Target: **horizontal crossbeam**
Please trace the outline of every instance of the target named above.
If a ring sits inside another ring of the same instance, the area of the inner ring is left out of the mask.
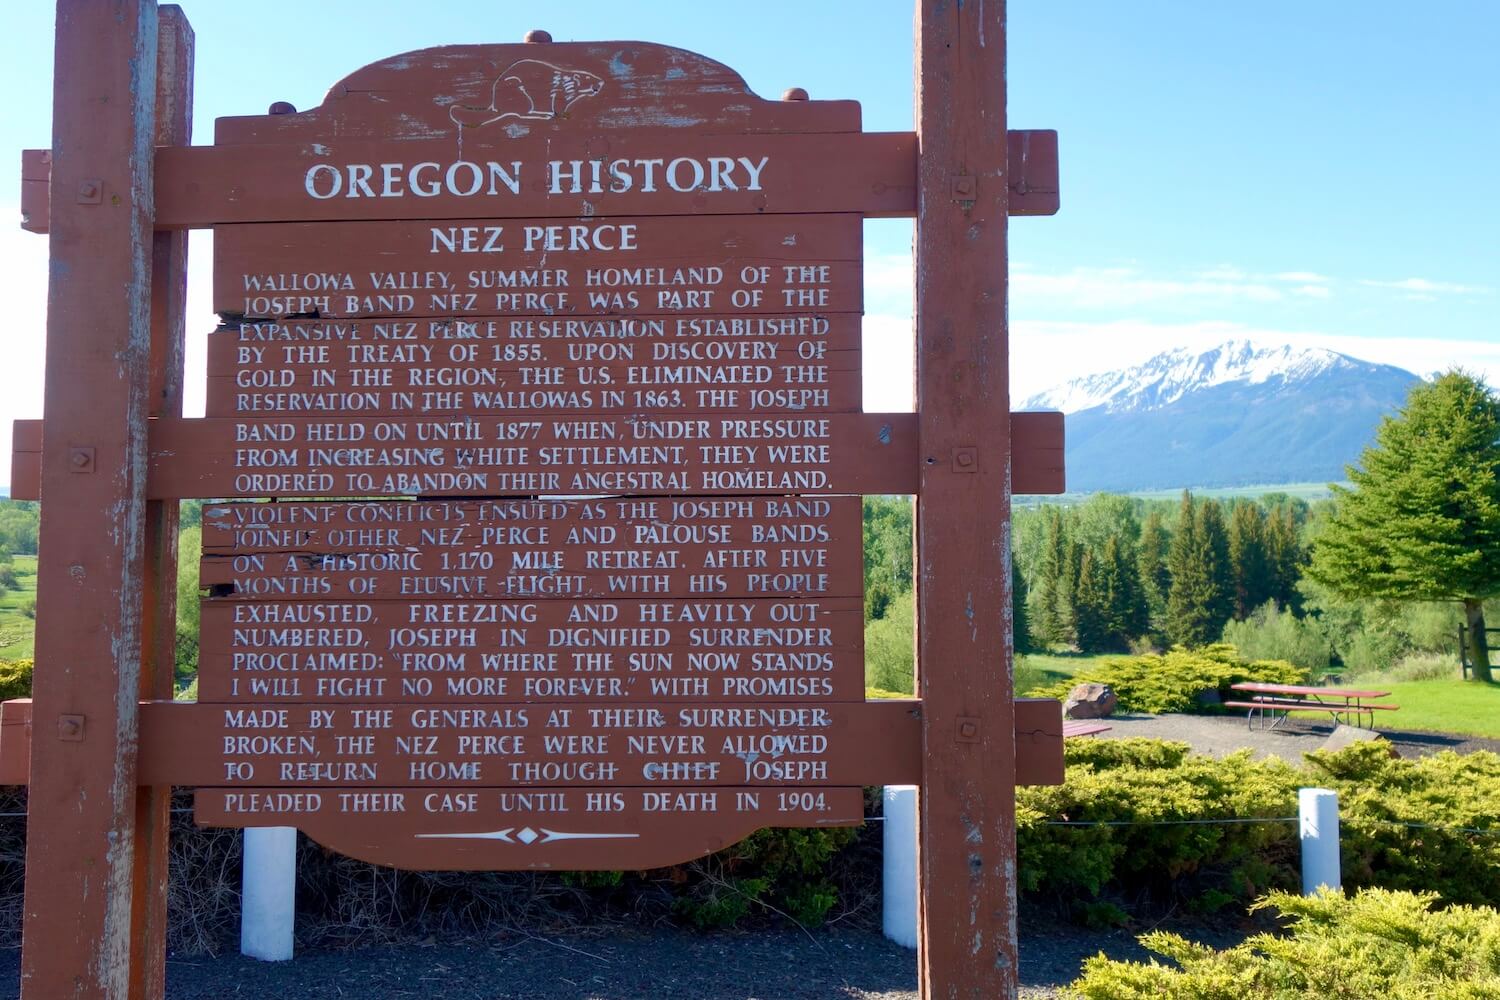
[[[223,756],[213,744],[222,727],[225,704],[150,701],[141,703],[138,781],[140,785],[211,786],[223,784]],[[852,703],[829,703],[848,719],[849,728],[870,734],[870,738],[858,741],[860,754],[846,762],[839,777],[840,783],[871,785],[921,783],[921,701],[893,699]],[[1015,703],[1015,732],[1018,785],[1059,785],[1063,779],[1063,724],[1060,702],[1048,699],[1017,699]],[[22,785],[28,782],[33,739],[88,740],[88,719],[68,716],[35,724],[31,700],[21,699],[0,703],[0,784]]]
[[[219,224],[363,219],[370,220],[548,216],[565,217],[654,214],[854,212],[876,217],[912,217],[916,211],[917,142],[914,133],[831,133],[714,137],[715,152],[733,154],[737,148],[771,158],[798,181],[781,196],[768,191],[720,192],[710,207],[684,197],[667,198],[639,192],[543,196],[527,188],[506,199],[477,199],[446,194],[417,198],[314,198],[307,194],[305,176],[311,165],[324,162],[381,162],[390,145],[369,141],[340,142],[335,149],[322,144],[163,147],[156,156],[156,226],[161,229],[206,228]],[[1038,216],[1057,214],[1060,199],[1057,132],[1050,130],[1009,131],[1009,215]],[[38,233],[49,232],[51,151],[27,150],[22,153],[21,228]],[[403,141],[405,160],[439,162],[452,159],[451,141]],[[642,140],[623,137],[611,141],[612,156],[625,157]],[[955,198],[972,197],[973,178],[955,178]],[[546,139],[547,158],[566,157],[562,139]],[[527,143],[518,140],[511,153],[517,161],[527,157]]]

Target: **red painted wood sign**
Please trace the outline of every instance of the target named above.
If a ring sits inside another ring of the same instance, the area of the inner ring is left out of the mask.
[[[923,996],[1006,996],[1014,993],[1014,784],[1061,779],[1061,722],[1055,702],[1014,702],[1010,683],[1008,497],[1063,489],[1059,415],[1010,413],[1006,399],[1005,236],[1008,217],[1056,211],[1056,135],[1004,130],[1004,5],[918,5],[918,134],[863,133],[855,102],[758,98],[731,69],[697,54],[642,41],[473,45],[409,52],[354,71],[311,111],[220,119],[212,146],[189,145],[193,34],[175,6],[60,2],[53,149],[23,156],[23,225],[52,236],[46,421],[16,424],[12,496],[43,498],[35,701],[0,708],[0,778],[32,784],[23,997],[161,997],[166,803],[170,786],[193,786],[200,824],[293,826],[333,849],[380,864],[437,869],[634,869],[682,863],[768,827],[860,824],[866,784],[921,784]],[[881,704],[864,700],[862,494],[917,494],[918,698]],[[918,414],[865,413],[862,396],[862,220],[916,216]],[[177,500],[205,497],[198,702],[170,703]],[[185,228],[216,231],[206,418],[180,417]]]

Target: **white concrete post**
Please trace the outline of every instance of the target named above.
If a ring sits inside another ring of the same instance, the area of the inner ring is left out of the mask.
[[[883,931],[886,938],[913,950],[918,947],[916,842],[916,786],[902,786],[885,786],[883,797],[884,830],[883,835]]]
[[[241,953],[246,956],[268,961],[286,961],[293,957],[296,864],[296,829],[289,827],[250,827],[243,830],[242,908]]]
[[[1313,895],[1321,886],[1336,890],[1341,888],[1341,870],[1338,808],[1336,791],[1318,788],[1301,788],[1299,792],[1299,812],[1302,859],[1302,890],[1304,895]]]

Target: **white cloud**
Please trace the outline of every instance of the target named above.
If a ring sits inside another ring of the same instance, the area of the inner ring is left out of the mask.
[[[1397,280],[1384,280],[1360,279],[1358,283],[1364,286],[1410,292],[1423,297],[1419,301],[1430,301],[1432,295],[1443,294],[1486,295],[1493,291],[1488,287],[1445,282],[1414,277]]]
[[[1282,290],[1262,280],[1253,280],[1219,271],[1184,279],[1153,277],[1134,267],[1091,268],[1079,267],[1056,275],[1014,271],[1011,276],[1012,293],[1016,298],[1064,300],[1068,305],[1099,308],[1131,307],[1149,304],[1166,304],[1184,301],[1228,301],[1275,302],[1285,297]]]

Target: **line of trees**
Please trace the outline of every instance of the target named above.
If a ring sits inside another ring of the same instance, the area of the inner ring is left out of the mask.
[[[1052,506],[1016,513],[1016,561],[1021,572],[1020,605],[1024,604],[1028,629],[1016,639],[1023,646],[1067,645],[1089,653],[1127,650],[1139,641],[1197,646],[1218,640],[1229,620],[1243,620],[1268,602],[1295,608],[1300,599],[1296,587],[1306,555],[1299,538],[1310,509],[1305,502],[1281,495],[1225,502],[1184,493],[1174,512],[1165,504],[1100,493],[1074,508]]]

